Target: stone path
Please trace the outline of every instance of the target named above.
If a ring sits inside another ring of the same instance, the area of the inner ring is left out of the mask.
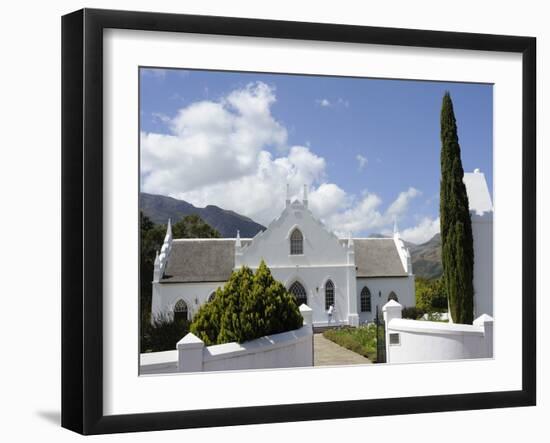
[[[367,358],[340,346],[324,337],[321,333],[314,334],[314,366],[330,366],[341,365],[364,364],[371,364],[372,362]]]

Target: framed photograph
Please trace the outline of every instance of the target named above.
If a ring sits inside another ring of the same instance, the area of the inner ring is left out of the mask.
[[[536,404],[536,117],[536,39],[523,37],[202,16],[83,9],[62,18],[62,426],[83,434],[93,434],[524,406]]]

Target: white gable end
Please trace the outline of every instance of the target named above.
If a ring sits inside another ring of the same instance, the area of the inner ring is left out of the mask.
[[[245,265],[255,268],[263,258],[270,267],[336,265],[347,265],[348,247],[342,245],[338,238],[326,229],[323,224],[316,219],[305,205],[299,202],[295,201],[284,209],[280,216],[269,225],[266,230],[256,235],[250,244],[241,248],[240,254],[237,250],[236,266]],[[290,237],[296,229],[301,232],[303,239],[303,254],[291,254]]]

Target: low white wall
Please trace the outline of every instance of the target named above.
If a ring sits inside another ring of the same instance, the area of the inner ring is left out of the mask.
[[[187,372],[216,371],[252,369],[299,367],[313,366],[313,347],[312,310],[305,305],[301,305],[300,311],[304,319],[304,325],[299,329],[263,337],[240,344],[234,342],[206,347],[203,341],[190,332],[177,343],[178,359],[178,372]]]
[[[474,325],[453,324],[437,322],[410,320],[401,318],[402,305],[391,300],[383,308],[386,325],[386,350],[388,363],[398,363],[479,358],[491,358],[493,354],[493,319],[487,315],[483,315],[474,321]],[[393,336],[397,343],[392,343],[392,334],[398,334]]]

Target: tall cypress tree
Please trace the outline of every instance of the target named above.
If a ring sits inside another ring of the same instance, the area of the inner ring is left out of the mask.
[[[447,91],[443,98],[440,118],[441,126],[441,171],[440,194],[440,221],[442,248],[442,260],[445,284],[447,289],[451,318],[456,323],[471,324],[473,320],[473,266],[474,262],[473,241],[471,222],[467,192],[463,180],[464,173],[461,160],[456,121],[450,95]]]

